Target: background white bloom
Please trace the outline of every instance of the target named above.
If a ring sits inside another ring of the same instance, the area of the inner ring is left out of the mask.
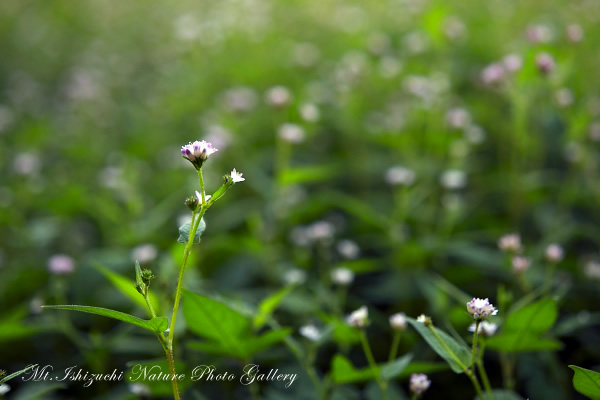
[[[363,306],[358,309],[352,312],[347,318],[347,322],[350,326],[354,327],[361,328],[365,327],[368,323],[368,310],[366,306]]]
[[[269,89],[268,89],[265,95],[265,99],[268,104],[274,107],[284,107],[288,105],[291,101],[291,93],[289,89],[283,86],[275,86]]]
[[[415,182],[416,175],[414,171],[406,167],[400,166],[395,166],[388,169],[385,174],[385,180],[387,184],[394,185],[410,185]]]
[[[350,260],[355,259],[359,256],[360,252],[360,248],[354,241],[347,239],[342,239],[337,243],[336,248],[339,254],[343,257]]]
[[[153,261],[158,256],[158,251],[156,247],[152,244],[142,244],[132,249],[131,256],[132,261],[138,261],[142,264]]]
[[[347,268],[341,267],[331,270],[331,279],[335,284],[345,286],[350,284],[353,282],[355,275],[353,271]]]
[[[545,255],[547,260],[554,263],[560,262],[563,258],[564,257],[564,253],[563,249],[560,245],[556,244],[551,244],[546,248]]]
[[[410,384],[409,384],[411,392],[415,393],[415,394],[419,395],[426,391],[430,386],[431,382],[425,374],[412,374],[410,380]]]
[[[0,385],[0,396],[2,396],[9,392],[11,389],[9,385],[5,383]]]
[[[467,176],[465,172],[460,170],[453,169],[449,170],[443,172],[440,178],[440,182],[443,187],[447,189],[460,189],[464,188],[467,184]]]
[[[521,273],[529,269],[531,263],[529,259],[525,257],[521,256],[515,256],[517,257],[513,257],[511,262],[513,268],[513,272],[517,273]]]
[[[498,246],[502,251],[511,252],[517,253],[517,252],[521,251],[521,240],[519,234],[513,233],[507,234],[502,236],[498,241]]]
[[[479,324],[478,334],[479,333],[483,333],[484,335],[489,337],[494,335],[496,332],[498,328],[497,324],[488,322],[489,321],[484,321]],[[471,332],[475,331],[476,324],[474,323],[469,326],[468,330]]]
[[[314,325],[310,324],[309,325],[305,325],[300,328],[299,332],[302,336],[311,341],[316,342],[320,340],[322,336],[322,332]]]
[[[303,142],[305,138],[305,134],[304,129],[300,126],[296,124],[290,123],[284,123],[278,127],[277,131],[279,138],[286,141],[290,143],[298,144]]]
[[[73,273],[75,266],[74,262],[72,258],[66,255],[62,254],[57,254],[53,256],[48,260],[48,268],[51,273],[59,275]]]
[[[390,325],[393,329],[401,331],[405,330],[406,326],[407,326],[407,322],[405,313],[398,313],[394,314],[389,317],[389,321]]]

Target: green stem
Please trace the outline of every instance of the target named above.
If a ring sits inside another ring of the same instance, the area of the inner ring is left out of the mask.
[[[173,352],[172,347],[165,349],[166,355],[171,376],[171,381],[173,394],[175,400],[181,400],[176,377],[176,373]]]
[[[485,348],[485,342],[483,341],[480,348],[480,352],[479,356],[477,360],[477,367],[484,387],[487,394],[488,400],[494,400],[494,398],[489,380],[483,364],[483,356]]]
[[[472,359],[473,363],[475,363],[477,359],[477,344],[479,329],[481,322],[481,320],[477,319],[475,325],[475,330],[473,335],[472,348]]]
[[[385,398],[387,398],[387,387],[386,383],[382,380],[381,376],[374,358],[368,341],[365,333],[364,329],[360,329],[360,336],[362,347],[371,369],[382,392]]]
[[[389,362],[395,361],[397,354],[401,337],[401,331],[397,330],[395,330],[394,336],[389,356]]]
[[[428,325],[429,328],[440,343],[444,348],[451,356],[468,377],[471,381],[479,398],[484,399],[479,383],[476,378],[472,371],[468,369],[456,355],[441,338],[432,325]]]

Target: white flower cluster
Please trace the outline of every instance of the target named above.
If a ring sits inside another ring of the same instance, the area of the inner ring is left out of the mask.
[[[489,302],[488,298],[483,299],[477,298],[473,298],[470,302],[466,303],[467,311],[472,315],[474,319],[479,320],[483,320],[489,317],[497,314],[498,310]]]

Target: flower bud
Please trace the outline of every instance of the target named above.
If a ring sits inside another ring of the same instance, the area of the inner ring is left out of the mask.
[[[561,261],[563,259],[564,255],[563,249],[560,245],[556,244],[551,244],[546,248],[545,255],[547,260],[552,263],[557,263]]]
[[[517,273],[521,273],[526,271],[530,266],[530,261],[528,258],[520,256],[515,256],[517,257],[513,257],[512,262],[513,272]]]
[[[424,314],[421,314],[421,315],[417,317],[416,321],[423,324],[427,327],[429,327],[433,325],[431,317]]]
[[[358,309],[352,312],[347,318],[347,323],[351,326],[357,328],[365,328],[368,323],[368,310],[366,306],[363,306]]]
[[[391,315],[389,318],[389,322],[392,329],[399,331],[404,331],[406,328],[407,324],[406,315],[403,313],[398,313]]]
[[[521,250],[521,240],[519,234],[513,233],[511,234],[507,234],[502,236],[498,241],[498,247],[503,251],[507,252],[516,253]]]
[[[141,276],[142,280],[147,287],[149,287],[152,280],[156,278],[156,277],[152,272],[152,271],[148,269],[143,269],[142,272]]]
[[[189,211],[195,212],[198,208],[201,202],[202,201],[198,198],[199,197],[195,195],[188,197],[185,201],[185,205],[191,210]]]

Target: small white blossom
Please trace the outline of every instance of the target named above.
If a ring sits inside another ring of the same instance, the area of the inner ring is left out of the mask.
[[[354,327],[361,328],[365,327],[368,323],[368,310],[366,306],[363,306],[358,309],[352,312],[347,318],[347,322],[350,326]]]
[[[454,170],[448,170],[443,172],[440,178],[440,182],[443,187],[451,190],[464,188],[467,184],[467,176],[465,172],[460,170],[452,169]]]
[[[560,245],[556,244],[551,244],[546,248],[545,255],[547,260],[551,262],[556,263],[560,262],[563,258],[564,257],[564,253],[563,249]]]
[[[304,142],[305,137],[305,133],[304,129],[300,126],[296,124],[290,123],[284,123],[278,127],[277,131],[279,138],[290,143],[296,144]]]
[[[202,197],[200,192],[199,191],[195,191],[196,198],[198,199],[199,204],[202,204]],[[213,196],[206,194],[205,195],[205,201],[208,202],[211,198]]]
[[[513,272],[517,273],[521,273],[529,269],[531,263],[529,259],[525,257],[521,256],[514,256],[511,261],[513,269]]]
[[[428,316],[424,314],[422,314],[417,317],[416,321],[423,324],[428,325],[432,323],[431,318]]]
[[[49,271],[53,274],[59,275],[73,273],[75,266],[74,262],[72,258],[66,255],[62,254],[57,254],[53,256],[48,260],[48,267]]]
[[[503,251],[517,253],[522,249],[520,235],[516,233],[512,233],[508,234],[502,236],[498,241],[498,247]]]
[[[385,180],[387,184],[394,185],[411,185],[415,180],[416,175],[414,171],[408,168],[401,166],[395,166],[388,169],[385,174]]]
[[[331,278],[334,283],[338,285],[345,286],[349,285],[353,282],[355,275],[353,271],[347,268],[340,267],[332,270],[331,273]]]
[[[305,103],[307,104],[303,104],[300,108],[300,114],[303,120],[307,122],[317,122],[320,118],[320,111],[318,107],[314,104],[310,103]]]
[[[395,330],[402,331],[406,329],[407,323],[406,317],[405,313],[397,313],[390,316],[389,319],[390,326]]]
[[[600,264],[596,261],[590,261],[585,264],[584,269],[585,276],[592,279],[600,279]]]
[[[218,149],[214,148],[211,143],[207,142],[203,140],[204,141],[196,141],[187,145],[181,147],[181,152],[183,157],[189,160],[196,168],[200,168],[210,155],[218,151]]]
[[[140,397],[145,396],[145,397],[150,396],[152,394],[151,390],[147,385],[139,383],[133,383],[129,385],[128,384],[129,391],[133,394]]]
[[[300,334],[307,339],[313,342],[316,342],[320,340],[322,336],[322,332],[314,325],[310,324],[311,325],[305,325],[300,328],[299,331]]]
[[[3,396],[11,390],[10,386],[7,384],[5,383],[0,385],[0,396]]]
[[[562,88],[555,92],[555,99],[558,105],[562,107],[567,107],[573,104],[573,103],[575,99],[573,92],[568,88]]]
[[[415,393],[415,394],[419,395],[426,391],[430,386],[431,382],[425,374],[412,374],[410,379],[410,383],[409,385],[411,392]]]
[[[343,257],[350,260],[355,259],[359,256],[360,252],[360,248],[354,241],[347,239],[343,239],[338,242],[336,247],[339,254]]]
[[[500,83],[504,80],[505,76],[505,70],[503,66],[499,63],[492,63],[484,68],[481,73],[481,81],[486,85],[490,86],[495,85]]]
[[[285,272],[283,279],[286,284],[301,284],[305,282],[306,280],[306,273],[305,271],[300,269],[295,268],[289,270]]]
[[[222,95],[222,101],[227,108],[231,111],[236,112],[245,112],[249,111],[254,108],[257,102],[257,96],[253,88],[245,87],[237,87],[226,90]]]
[[[236,171],[235,167],[231,172],[231,174],[230,175],[234,183],[245,181],[245,178],[242,177],[243,174]]]
[[[131,259],[135,261],[136,260],[142,264],[150,262],[157,258],[158,252],[157,248],[152,244],[142,244],[132,249],[131,255]]]
[[[484,321],[479,324],[478,334],[479,333],[483,333],[484,335],[488,337],[493,336],[496,332],[498,328],[497,324]],[[469,326],[468,330],[471,332],[475,331],[476,324],[474,323]]]
[[[18,153],[13,162],[13,168],[16,173],[22,175],[33,175],[37,173],[41,166],[40,160],[36,155],[29,153]]]
[[[515,72],[521,69],[523,64],[521,56],[517,54],[508,54],[502,59],[505,69],[511,72]]]
[[[498,311],[491,303],[490,305],[488,298],[484,299],[477,298],[473,298],[470,302],[466,303],[467,310],[473,317],[475,319],[483,320],[490,316],[496,315]]]
[[[267,91],[265,95],[266,101],[269,105],[273,106],[278,108],[287,106],[291,100],[291,93],[287,87],[281,86],[274,86]]]
[[[318,221],[310,225],[308,234],[310,239],[314,241],[331,239],[333,236],[335,231],[334,226],[330,223],[326,221]]]
[[[584,33],[583,29],[580,25],[576,24],[571,24],[566,27],[567,38],[572,42],[578,42],[582,41],[584,37]]]
[[[446,121],[451,128],[456,129],[462,129],[467,127],[471,122],[471,118],[470,114],[466,109],[462,108],[453,108],[448,110],[446,114]]]

